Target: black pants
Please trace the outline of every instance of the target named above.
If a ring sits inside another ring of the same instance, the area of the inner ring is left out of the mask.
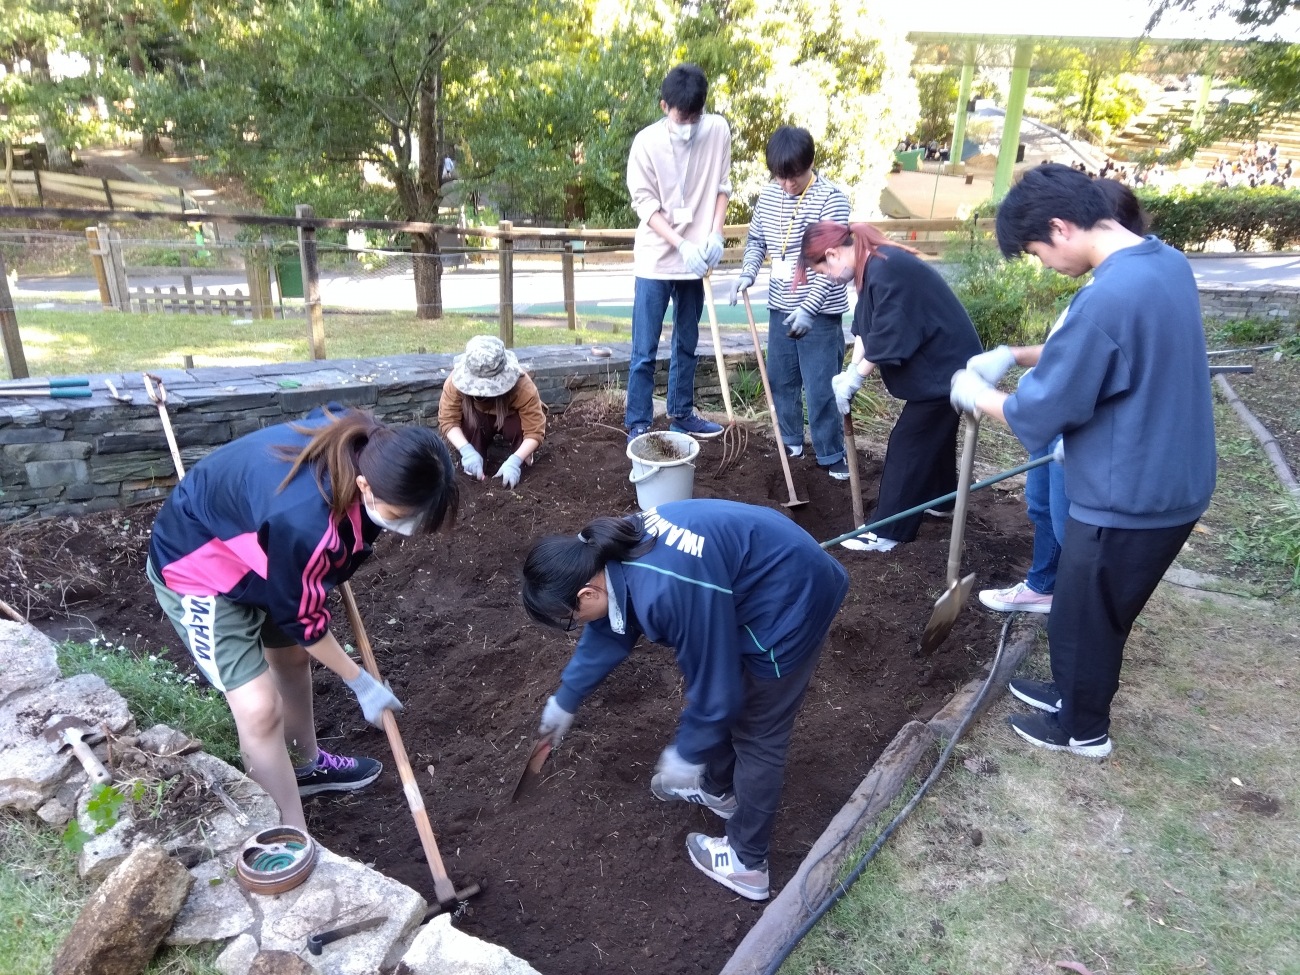
[[[1095,527],[1069,518],[1067,524],[1048,627],[1052,673],[1063,703],[1059,716],[1062,729],[1081,742],[1108,734],[1111,702],[1118,687],[1124,647],[1133,624],[1196,523],[1161,529],[1124,529]]]
[[[956,439],[961,418],[946,398],[942,400],[907,401],[890,435],[887,453],[879,487],[877,507],[869,522],[885,518],[923,502],[957,490]],[[922,520],[922,514],[917,514],[883,527],[877,533],[879,537],[904,542],[914,540]],[[953,506],[950,502],[942,507],[946,510]]]
[[[730,730],[730,738],[706,759],[706,771],[702,784],[705,790],[716,795],[734,791],[739,808],[727,823],[726,834],[732,848],[744,866],[751,869],[766,868],[772,831],[784,782],[784,765],[794,722],[821,654],[820,647],[792,671],[774,679],[756,678],[746,671],[744,677],[744,702],[740,717]]]

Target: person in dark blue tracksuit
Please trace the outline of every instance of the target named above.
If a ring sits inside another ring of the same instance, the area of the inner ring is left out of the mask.
[[[567,731],[581,702],[631,652],[639,637],[673,648],[686,681],[687,704],[681,714],[676,739],[662,754],[650,787],[658,799],[699,802],[728,822],[724,838],[690,833],[686,844],[693,863],[711,878],[750,900],[768,897],[767,858],[792,728],[831,624],[848,590],[848,573],[805,532],[776,510],[721,500],[688,500],[666,504],[629,518],[598,518],[576,536],[550,536],[536,543],[525,560],[522,597],[528,613],[540,623],[565,629],[587,623],[576,649],[542,715],[540,732],[557,745]]]

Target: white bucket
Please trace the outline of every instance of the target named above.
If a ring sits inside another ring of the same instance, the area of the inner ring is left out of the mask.
[[[636,488],[639,507],[645,511],[662,504],[692,498],[695,462],[701,446],[689,435],[669,431],[648,433],[637,437],[628,444],[626,452],[633,465],[629,480]]]

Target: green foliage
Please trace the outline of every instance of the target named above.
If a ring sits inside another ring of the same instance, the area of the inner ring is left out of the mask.
[[[1209,327],[1214,341],[1227,347],[1260,345],[1274,342],[1283,336],[1284,320],[1272,318],[1250,318],[1248,319],[1229,319],[1220,321]]]
[[[1300,588],[1300,503],[1290,499],[1279,503],[1275,507],[1277,517],[1271,527],[1270,538],[1277,558],[1293,570],[1292,585]]]
[[[1144,107],[1144,101],[1133,86],[1124,82],[1122,75],[1135,67],[1142,57],[1142,47],[1125,41],[1113,41],[1081,46],[1061,44],[1047,45],[1037,54],[1039,66],[1049,69],[1042,81],[1050,89],[1046,97],[1057,105],[1058,117],[1051,120],[1076,136],[1104,142],[1111,133],[1120,129]]]
[[[741,409],[760,412],[766,410],[766,399],[761,376],[757,369],[751,369],[740,367],[730,385],[731,395],[737,406]]]
[[[971,247],[954,246],[947,251],[955,271],[949,282],[969,314],[986,349],[1000,344],[1021,345],[1040,343],[1045,339],[1048,327],[1065,307],[1073,295],[1085,282],[1086,278],[1073,279],[1045,268],[1034,258],[1025,256],[1013,261],[1005,261],[995,249],[982,244]]]
[[[1211,186],[1193,188],[1175,187],[1166,192],[1149,189],[1138,190],[1138,195],[1144,208],[1152,217],[1151,231],[1167,243],[1181,250],[1199,250],[1212,240],[1226,238],[1239,250],[1250,250],[1258,239],[1265,239],[1275,251],[1300,243],[1300,189],[1284,189],[1277,187],[1240,187],[1223,189]]]
[[[94,824],[93,832],[84,831],[75,817],[68,823],[62,835],[63,844],[72,853],[79,853],[86,842],[93,837],[105,833],[118,822],[120,808],[126,799],[126,795],[115,786],[102,782],[92,788],[87,804],[87,814]]]
[[[233,718],[221,694],[209,687],[195,674],[183,675],[171,661],[155,654],[139,655],[121,645],[113,646],[96,638],[87,644],[64,642],[58,646],[60,670],[67,676],[80,673],[96,673],[124,697],[143,728],[163,722],[203,742],[205,750],[228,762],[239,761],[238,740]]]
[[[950,140],[953,134],[953,118],[959,91],[959,78],[957,73],[951,70],[919,73],[916,78],[921,114],[917,130],[917,141],[923,144],[933,140],[941,142]]]

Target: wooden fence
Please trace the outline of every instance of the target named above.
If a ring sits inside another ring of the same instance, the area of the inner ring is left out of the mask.
[[[319,283],[316,234],[318,230],[378,230],[396,233],[446,235],[496,240],[499,304],[499,335],[508,348],[514,345],[514,269],[518,242],[556,243],[561,265],[564,304],[569,330],[576,330],[575,261],[589,242],[629,258],[636,230],[608,229],[518,227],[505,219],[494,226],[464,227],[424,222],[317,218],[309,205],[299,205],[294,217],[253,214],[222,214],[219,221],[248,226],[297,228],[311,358],[325,359],[325,335]],[[215,295],[171,292],[144,296],[127,288],[125,264],[120,265],[120,274],[105,258],[120,260],[120,238],[104,223],[86,229],[105,306],[130,312],[132,299],[167,303],[167,311],[197,311],[200,298],[206,299],[210,310],[214,301],[219,315],[238,301],[246,302],[253,317],[272,317],[268,282],[263,282],[269,260],[260,255],[247,258],[250,295]],[[94,209],[0,206],[0,218],[131,222],[157,219],[187,223],[194,218],[174,209],[98,210]],[[868,220],[869,224],[930,254],[940,251],[946,239],[928,239],[930,235],[961,231],[980,233],[993,231],[993,219],[980,219],[976,223],[952,219]],[[23,361],[16,325],[7,328],[6,309],[12,319],[12,305],[7,286],[0,283],[0,334],[12,375],[14,362]],[[744,240],[748,224],[725,226],[724,237]],[[726,258],[739,258],[741,247],[729,248]]]
[[[212,294],[206,286],[199,292],[178,290],[174,285],[167,290],[158,285],[151,290],[147,287],[132,289],[130,293],[131,298],[136,304],[140,313],[186,313],[196,315],[238,316],[252,313],[253,306],[250,298],[237,288],[229,296],[223,287]]]
[[[45,207],[47,194],[104,203],[110,210],[127,209],[161,213],[193,214],[201,212],[198,202],[182,188],[37,170],[10,170],[4,173],[5,189],[13,206],[21,206],[20,199],[35,199],[39,207]]]

